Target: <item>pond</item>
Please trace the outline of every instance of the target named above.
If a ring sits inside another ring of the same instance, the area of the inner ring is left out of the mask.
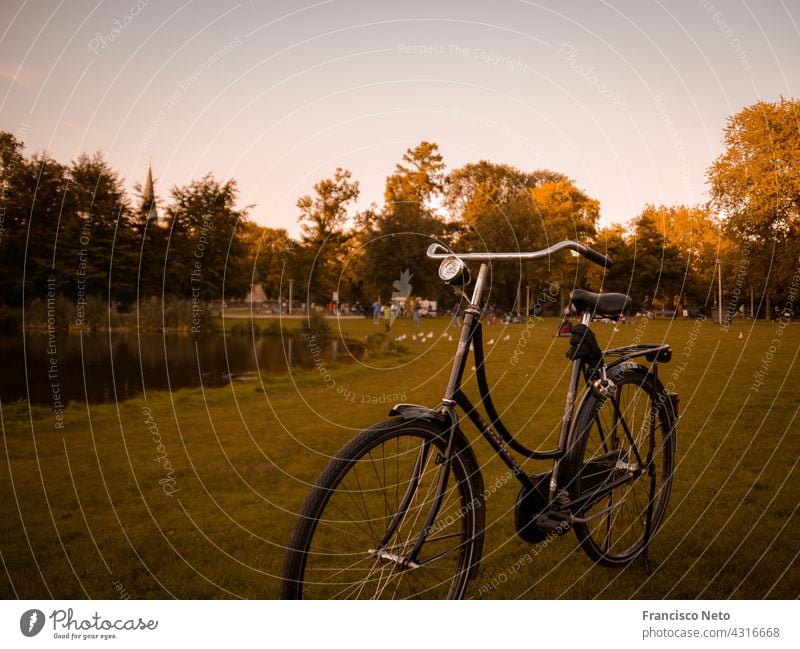
[[[71,401],[97,403],[121,401],[140,395],[145,390],[175,390],[186,387],[218,387],[232,380],[256,380],[259,371],[267,375],[280,376],[287,374],[289,368],[313,367],[315,361],[304,336],[261,336],[212,334],[196,338],[185,335],[118,333],[107,334],[61,333],[54,335],[26,332],[0,337],[0,357],[2,364],[0,375],[0,398],[4,404],[21,399],[35,404],[52,405],[55,391],[64,403]],[[325,340],[315,360],[346,362],[363,354],[363,349],[335,340]]]

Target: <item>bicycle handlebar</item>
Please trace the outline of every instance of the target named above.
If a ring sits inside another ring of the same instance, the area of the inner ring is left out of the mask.
[[[449,250],[442,244],[434,243],[429,246],[426,255],[432,259],[443,259],[449,256],[454,256],[466,261],[527,260],[533,260],[545,257],[564,249],[568,249],[578,253],[594,263],[609,269],[614,263],[611,259],[600,253],[574,241],[562,241],[542,250],[530,252],[504,252],[500,253],[486,252],[475,252],[459,254]]]

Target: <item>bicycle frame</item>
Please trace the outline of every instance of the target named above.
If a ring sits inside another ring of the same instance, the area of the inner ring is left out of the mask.
[[[509,448],[529,459],[554,461],[550,476],[549,495],[552,503],[558,492],[559,462],[567,453],[583,362],[580,358],[573,361],[561,423],[558,444],[555,449],[540,451],[528,448],[516,440],[505,427],[492,401],[485,369],[480,306],[489,268],[486,262],[495,259],[534,259],[564,248],[569,248],[593,258],[585,252],[598,254],[572,242],[563,242],[546,250],[533,253],[471,253],[458,256],[463,259],[482,261],[472,294],[464,310],[464,317],[449,379],[441,405],[437,410],[449,423],[449,437],[436,494],[419,538],[410,554],[404,558],[394,558],[406,567],[418,567],[417,558],[439,512],[447,485],[453,445],[459,422],[456,407],[460,407],[526,491],[537,487],[510,452]],[[670,345],[632,345],[603,352],[620,357],[610,367],[639,356],[647,356],[656,368],[658,360],[668,360]],[[487,423],[462,389],[462,382],[470,349],[474,350],[477,382],[482,404],[491,420]],[[401,504],[381,544],[385,544],[406,513],[407,505]],[[584,500],[601,497],[604,493],[598,492],[573,500],[571,506],[582,505]],[[605,485],[602,492],[609,492],[631,478]],[[589,327],[592,319],[591,313],[586,312],[581,315],[581,323]],[[410,499],[415,483],[416,475],[412,480],[404,502]],[[430,257],[439,256],[434,254],[437,244],[432,244],[427,252]],[[644,466],[652,472],[652,458],[650,453]],[[651,423],[653,427],[656,413],[651,412]],[[626,435],[633,444],[630,433],[624,425]],[[586,373],[584,377],[588,383],[591,374]]]
[[[551,492],[555,492],[559,459],[565,455],[580,375],[581,364],[580,360],[573,361],[572,369],[557,450],[537,451],[525,447],[515,440],[502,423],[491,399],[485,373],[480,316],[480,303],[488,272],[488,265],[482,262],[476,281],[472,296],[464,311],[459,340],[448,382],[439,412],[446,416],[450,424],[450,434],[436,493],[421,533],[411,553],[405,558],[397,558],[398,563],[408,566],[418,566],[417,557],[428,536],[442,504],[450,468],[452,447],[459,421],[455,406],[459,406],[525,489],[533,489],[535,485],[505,447],[506,443],[515,450],[532,459],[550,459],[555,460],[551,481]],[[475,351],[476,370],[482,403],[492,421],[491,425],[486,422],[461,388],[461,384],[471,346]],[[404,516],[418,476],[412,476],[411,484],[380,545],[384,545]],[[584,314],[581,321],[587,325],[591,319],[591,314]],[[495,432],[492,426],[498,430],[500,434]]]
[[[542,451],[530,449],[519,443],[507,430],[493,404],[486,376],[482,340],[482,326],[480,320],[480,303],[489,266],[483,262],[480,268],[473,294],[466,308],[459,341],[445,394],[441,405],[450,415],[451,420],[455,419],[455,406],[460,407],[520,483],[527,488],[534,488],[533,483],[507,449],[506,445],[527,458],[539,460],[555,460],[554,475],[557,471],[558,460],[566,454],[568,440],[581,373],[581,360],[572,361],[569,384],[561,424],[557,449]],[[461,383],[471,346],[475,354],[476,376],[482,403],[491,421],[487,423],[461,387]],[[589,325],[592,316],[587,313],[582,316],[582,324]]]

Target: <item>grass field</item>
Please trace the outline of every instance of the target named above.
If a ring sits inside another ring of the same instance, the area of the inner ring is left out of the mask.
[[[362,427],[383,418],[395,400],[435,405],[441,397],[458,332],[441,319],[423,322],[423,331],[434,335],[417,343],[411,320],[397,320],[392,336],[407,335],[400,353],[368,354],[362,361],[297,372],[285,378],[233,383],[225,388],[153,393],[119,404],[91,406],[73,403],[65,410],[63,429],[56,429],[53,409],[3,403],[0,474],[0,551],[4,569],[0,593],[5,598],[165,598],[275,598],[278,594],[278,575],[295,514],[326,459]],[[677,470],[666,522],[651,546],[651,575],[639,561],[621,571],[593,566],[571,534],[540,547],[529,546],[514,535],[513,508],[517,488],[510,482],[487,499],[487,535],[480,572],[467,595],[494,598],[797,598],[800,594],[799,443],[797,380],[800,324],[736,322],[727,332],[711,322],[640,320],[614,331],[612,325],[595,326],[602,345],[667,341],[674,347],[673,361],[660,369],[663,382],[672,382],[681,396]],[[525,325],[487,326],[488,370],[497,403],[509,428],[529,445],[554,446],[566,379],[565,340],[552,337],[558,322],[546,319],[533,326],[529,340],[520,338]],[[505,470],[474,431],[467,428],[489,487]],[[359,341],[376,331],[370,320],[349,320],[334,324],[331,335]],[[529,463],[530,473],[546,470],[545,463]],[[509,362],[517,349],[519,364]]]

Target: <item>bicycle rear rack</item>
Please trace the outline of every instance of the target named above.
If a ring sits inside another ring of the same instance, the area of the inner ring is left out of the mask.
[[[606,350],[603,352],[605,356],[620,357],[620,360],[614,362],[616,363],[643,356],[650,362],[656,361],[664,363],[670,361],[672,356],[671,346],[668,344],[655,344],[639,343]]]

